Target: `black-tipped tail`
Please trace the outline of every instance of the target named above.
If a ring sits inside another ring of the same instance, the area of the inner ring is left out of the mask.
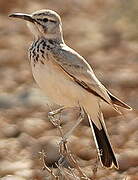
[[[108,91],[107,92],[111,99],[112,103],[116,105],[124,108],[128,110],[132,110],[132,108],[128,105],[122,101],[118,98],[116,97]]]
[[[112,168],[114,166],[118,169],[119,167],[117,161],[115,157],[115,155],[110,142],[108,138],[108,136],[103,124],[101,122],[101,127],[103,127],[99,130],[93,122],[91,120],[91,123],[90,123],[92,127],[93,132],[96,145],[96,146],[98,150],[99,157],[103,166],[105,166],[107,168]]]

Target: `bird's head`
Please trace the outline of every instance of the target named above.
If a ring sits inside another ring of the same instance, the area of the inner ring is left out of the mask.
[[[10,15],[9,16],[9,17],[22,19],[26,21],[27,21],[27,26],[28,24],[29,28],[36,38],[37,37],[41,37],[43,36],[47,38],[62,38],[62,25],[60,16],[55,12],[51,10],[47,10],[48,9],[44,10],[40,10],[35,12],[31,14],[18,13],[14,13]]]

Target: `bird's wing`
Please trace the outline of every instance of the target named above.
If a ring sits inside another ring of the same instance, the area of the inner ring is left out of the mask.
[[[55,61],[69,77],[89,92],[99,97],[109,104],[111,104],[117,111],[117,108],[113,105],[115,104],[121,106],[125,108],[130,109],[130,107],[111,94],[101,83],[96,77],[91,67],[86,61],[85,59],[72,49],[65,45],[64,45],[57,49],[55,47],[52,51],[52,56],[53,56]]]

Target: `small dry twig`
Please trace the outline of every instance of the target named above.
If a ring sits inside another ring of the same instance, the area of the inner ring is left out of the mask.
[[[53,179],[58,180],[59,180],[59,177],[55,175],[53,171],[46,165],[46,155],[43,149],[41,153],[42,157],[43,165],[43,167],[44,165],[43,170],[47,170],[47,172],[51,175]]]
[[[56,165],[59,170],[61,175],[67,179],[74,178],[76,180],[90,180],[82,171],[77,161],[73,156],[70,151],[67,145],[67,140],[70,135],[71,135],[74,130],[80,123],[84,118],[85,112],[85,111],[81,106],[80,109],[80,115],[77,121],[73,127],[65,135],[63,132],[61,125],[60,118],[55,118],[54,115],[61,112],[63,108],[60,109],[56,111],[51,112],[51,114],[49,114],[49,118],[51,122],[58,130],[60,134],[61,140],[59,144],[59,151],[62,156],[59,161],[58,165],[57,163]],[[70,172],[70,173],[63,168],[62,162],[60,164],[60,161],[62,157],[62,161],[65,159],[78,171],[78,175],[77,176],[71,167],[68,167],[68,169]],[[54,179],[59,180],[59,176],[56,176],[50,168],[48,168],[45,162],[46,162],[46,156],[43,152],[43,157],[44,169],[46,169],[51,175]],[[96,175],[96,170],[94,172]]]

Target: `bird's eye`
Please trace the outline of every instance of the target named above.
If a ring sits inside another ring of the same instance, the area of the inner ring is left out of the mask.
[[[43,22],[47,22],[48,20],[49,19],[45,18],[44,17]]]

